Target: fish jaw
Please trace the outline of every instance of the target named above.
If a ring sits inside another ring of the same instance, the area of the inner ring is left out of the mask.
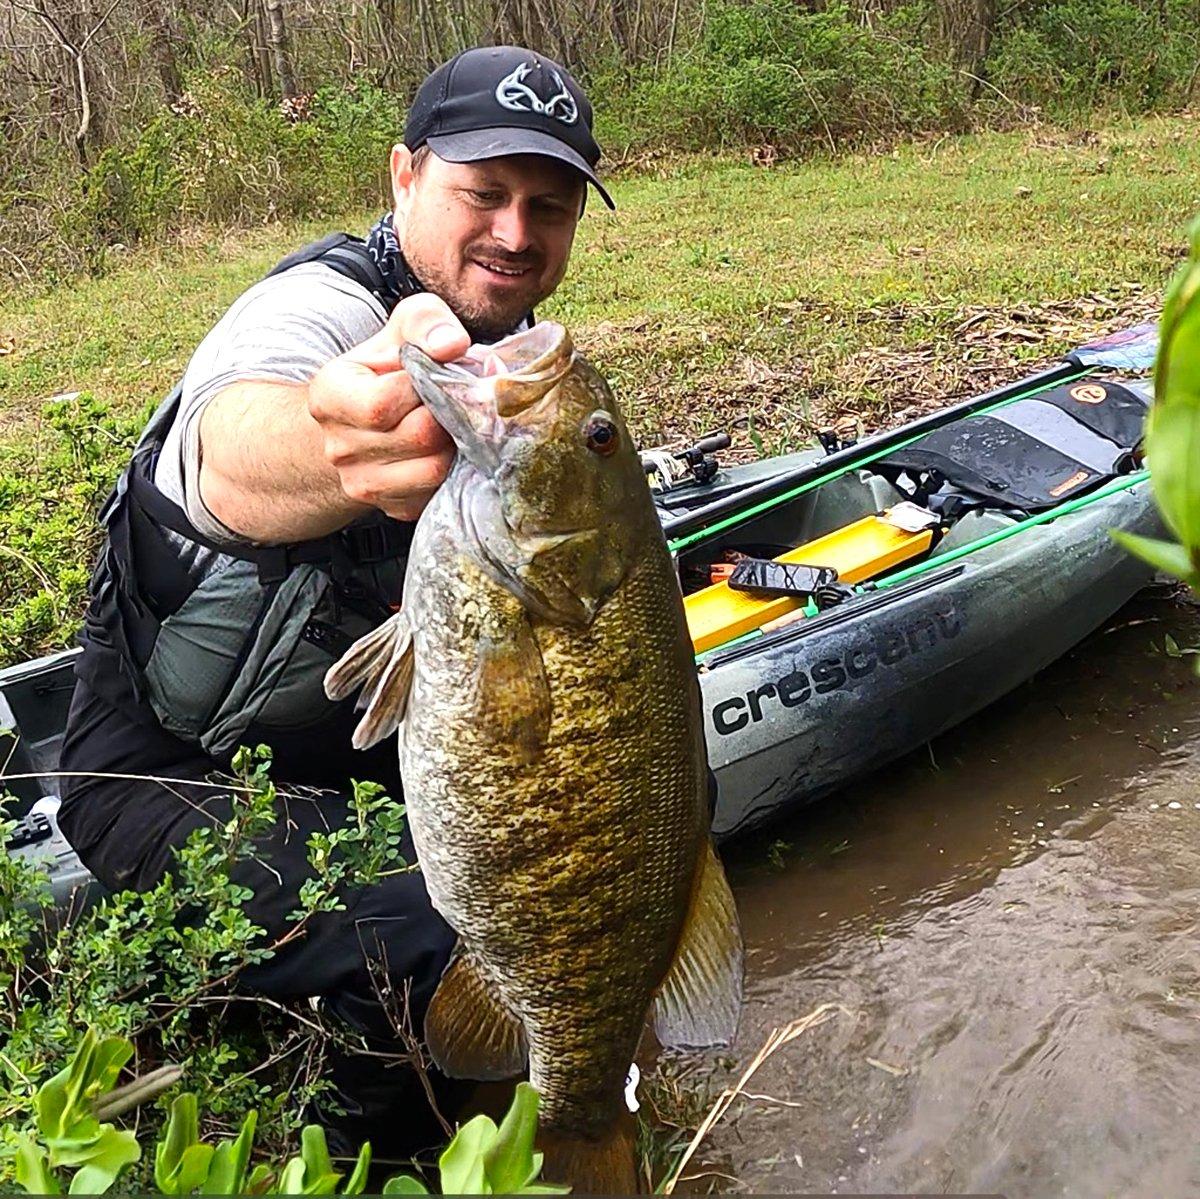
[[[534,416],[533,411],[571,369],[576,352],[565,328],[553,322],[542,322],[527,332],[518,333],[492,345],[474,345],[456,362],[439,364],[411,343],[402,348],[401,361],[423,403],[453,439],[459,452],[485,474],[494,474],[500,466],[500,446],[506,438],[521,434]]]
[[[555,442],[562,438],[559,406],[576,381],[559,388],[578,366],[572,341],[561,325],[548,322],[491,346],[474,346],[458,361],[441,365],[410,344],[401,355],[418,395],[455,441],[458,453],[453,475],[458,522],[465,534],[465,544],[488,574],[515,594],[530,612],[545,620],[580,627],[588,626],[610,587],[596,587],[597,565],[603,542],[596,527],[588,527],[590,513],[540,515],[532,522],[524,520],[515,478],[538,454],[556,459]]]

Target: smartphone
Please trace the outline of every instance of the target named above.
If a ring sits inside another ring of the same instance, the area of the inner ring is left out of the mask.
[[[762,559],[748,558],[738,562],[728,580],[731,589],[773,597],[783,596],[798,597],[810,597],[817,589],[837,581],[838,575],[834,568],[787,563]]]

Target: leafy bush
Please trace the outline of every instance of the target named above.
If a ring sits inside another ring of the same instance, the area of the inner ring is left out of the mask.
[[[143,412],[119,420],[87,392],[53,401],[44,410],[47,428],[33,460],[28,453],[0,452],[0,665],[64,646],[77,625],[85,602],[90,563],[95,559],[98,541],[95,513],[112,485],[147,414]]]
[[[64,922],[53,907],[44,869],[3,849],[14,824],[0,819],[0,1191],[13,1179],[28,1112],[46,1113],[37,1097],[71,1057],[82,1029],[93,1029],[100,1045],[116,1037],[136,1044],[138,1072],[159,1070],[173,1062],[182,1068],[197,1102],[217,1127],[236,1126],[256,1109],[267,1155],[283,1155],[309,1101],[322,1091],[322,1062],[327,1048],[350,1034],[322,1023],[319,1014],[258,1000],[235,987],[240,972],[279,950],[243,911],[248,892],[230,877],[276,820],[277,796],[269,775],[270,752],[262,746],[238,752],[229,786],[234,812],[225,825],[197,830],[177,856],[176,870],[150,891],[112,894]],[[342,906],[347,890],[372,883],[384,871],[403,867],[397,846],[404,811],[372,783],[354,786],[355,819],[331,833],[314,834],[307,846],[312,877],[299,896],[286,939],[302,936],[313,915]],[[69,1159],[70,1144],[103,1136],[97,1126],[77,1135],[55,1124],[63,1144],[47,1168],[86,1164]],[[96,1050],[97,1088],[114,1081],[108,1050]],[[123,1164],[133,1188],[149,1185],[149,1162]],[[152,1137],[167,1113],[143,1111],[139,1131]]]
[[[1039,105],[1054,116],[1078,117],[1095,109],[1116,108],[1129,112],[1141,112],[1188,102],[1187,88],[1200,53],[1200,30],[1192,0],[1167,0],[1153,7],[1130,0],[1052,0],[1038,4],[1012,7],[1000,21],[985,73],[1000,92],[1023,103]]]
[[[132,242],[175,230],[187,222],[248,223],[266,218],[338,215],[350,207],[380,205],[387,195],[386,151],[400,137],[403,111],[396,98],[367,82],[321,88],[309,99],[300,119],[291,119],[279,106],[253,97],[239,72],[227,69],[192,76],[182,102],[127,140],[107,149],[81,181],[82,203],[71,217],[76,238],[83,243]]]
[[[2,1130],[14,1140],[15,1182],[31,1195],[62,1194],[65,1169],[73,1169],[69,1193],[105,1194],[126,1170],[143,1159],[142,1146],[135,1131],[118,1129],[109,1121],[154,1095],[144,1079],[116,1086],[122,1068],[134,1054],[134,1045],[123,1037],[98,1038],[90,1027],[67,1065],[37,1090],[31,1127],[15,1133],[11,1125]],[[333,1165],[322,1128],[312,1124],[301,1132],[301,1151],[282,1164],[252,1161],[259,1113],[253,1109],[246,1114],[236,1136],[211,1143],[202,1140],[196,1094],[184,1091],[173,1099],[152,1156],[155,1192],[165,1195],[361,1194],[366,1187],[371,1156],[369,1143],[362,1146],[348,1178]],[[478,1116],[459,1129],[439,1160],[442,1191],[447,1194],[563,1194],[566,1189],[537,1182],[543,1156],[532,1149],[537,1126],[538,1094],[528,1083],[520,1083],[507,1116],[498,1128],[488,1116]],[[424,1183],[411,1175],[396,1175],[383,1182],[382,1194],[426,1194]]]
[[[624,143],[663,143],[695,149],[721,144],[771,143],[792,148],[811,142],[880,135],[962,121],[962,90],[952,69],[922,48],[917,31],[918,11],[904,6],[877,18],[873,28],[863,24],[847,3],[836,2],[815,11],[786,0],[720,0],[709,7],[701,40],[656,76],[635,81],[615,101],[619,115],[608,118],[609,134]]]

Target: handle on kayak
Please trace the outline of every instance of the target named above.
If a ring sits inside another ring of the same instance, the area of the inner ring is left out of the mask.
[[[728,433],[720,432],[703,437],[690,449],[701,454],[713,453],[730,447],[731,439]],[[690,452],[685,450],[678,456],[683,456]]]

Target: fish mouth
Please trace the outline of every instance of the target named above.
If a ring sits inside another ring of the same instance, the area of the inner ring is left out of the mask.
[[[528,331],[519,332],[491,345],[473,345],[464,356],[450,363],[438,363],[411,343],[402,348],[401,361],[423,403],[454,440],[459,450],[476,468],[490,475],[499,467],[499,444],[529,425],[539,404],[571,368],[576,353],[566,328],[554,322],[541,322]]]

